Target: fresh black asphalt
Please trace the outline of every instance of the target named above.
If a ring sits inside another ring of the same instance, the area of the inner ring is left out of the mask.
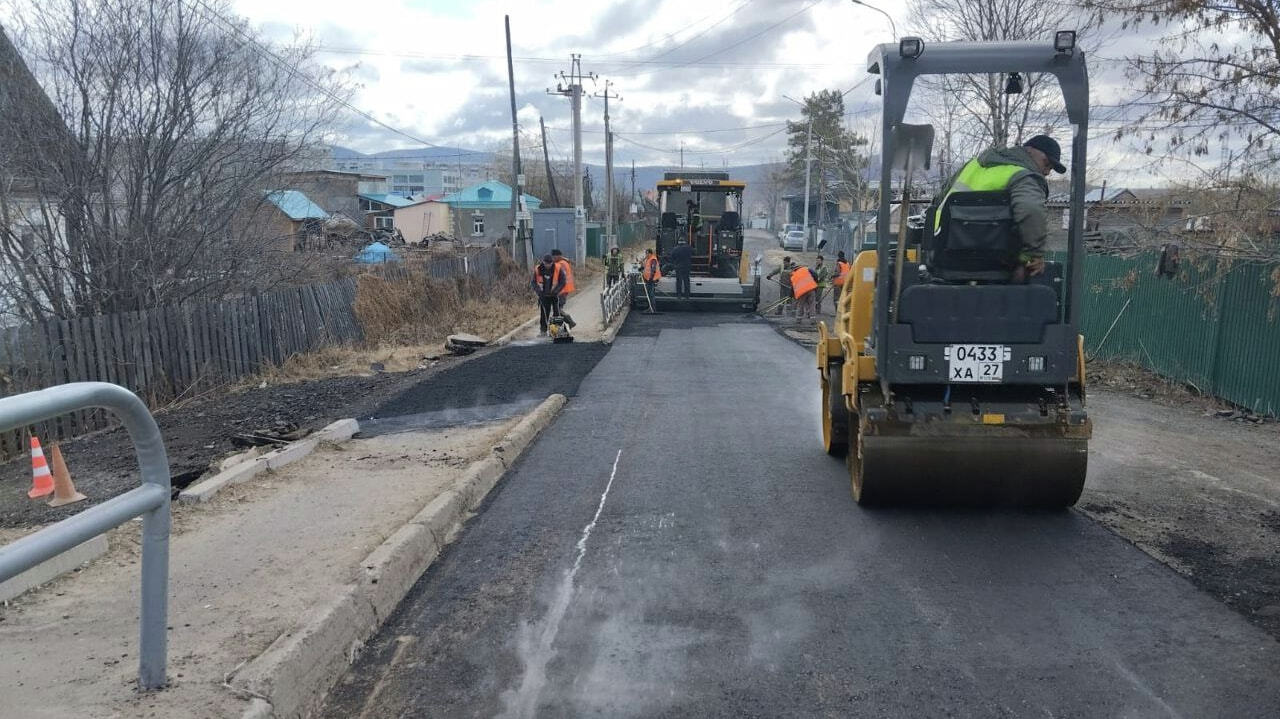
[[[327,701],[325,717],[663,716],[1076,717],[1280,717],[1280,644],[1161,564],[1077,512],[1031,513],[860,509],[850,498],[844,464],[823,454],[818,442],[817,385],[812,356],[760,322],[719,315],[633,315],[612,348],[582,382],[575,397],[500,485],[367,648]]]

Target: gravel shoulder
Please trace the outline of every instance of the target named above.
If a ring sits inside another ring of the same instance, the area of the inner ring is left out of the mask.
[[[1257,425],[1223,420],[1195,406],[1172,406],[1118,392],[1094,390],[1089,394],[1090,412],[1095,422],[1088,481],[1078,509],[1169,566],[1280,640],[1280,427],[1273,423]]]

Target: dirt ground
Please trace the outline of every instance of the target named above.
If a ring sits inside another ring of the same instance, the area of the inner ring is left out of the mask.
[[[289,630],[317,597],[333,596],[337,587],[352,582],[363,558],[459,476],[465,466],[483,455],[519,418],[497,423],[352,440],[340,446],[327,446],[297,463],[223,490],[207,506],[175,506],[170,571],[168,690],[141,695],[132,688],[137,673],[138,525],[130,522],[110,534],[111,549],[103,559],[0,607],[0,717],[235,717],[244,704],[223,683],[241,664],[263,652],[281,633]]]
[[[241,450],[232,445],[231,436],[284,421],[314,430],[342,417],[382,417],[544,398],[555,391],[572,396],[582,378],[608,349],[592,342],[558,345],[540,342],[526,346],[483,350],[466,358],[443,357],[426,369],[308,380],[251,388],[208,398],[156,415],[169,457],[175,488],[191,482],[221,458]],[[91,500],[55,509],[25,496],[31,482],[29,459],[19,458],[0,467],[0,529],[28,527],[62,519],[138,485],[137,464],[127,434],[121,428],[74,439],[61,445],[77,488]]]
[[[599,328],[591,327],[581,344],[552,347],[534,339],[520,344],[529,346],[520,355],[518,371],[507,372],[504,364],[515,354],[492,358],[493,348],[463,358],[449,356],[437,342],[395,343],[369,349],[337,348],[301,356],[240,386],[155,413],[168,454],[175,490],[187,485],[209,470],[211,464],[242,449],[232,444],[232,436],[286,422],[313,431],[339,418],[384,416],[545,398],[550,393],[575,389],[583,373],[572,371],[579,363],[590,368],[604,354],[604,348],[584,341],[599,337]],[[123,430],[115,428],[64,442],[60,446],[77,487],[90,500],[55,509],[25,496],[31,482],[30,460],[22,456],[0,466],[0,528],[27,528],[59,520],[137,486],[139,480],[131,443]],[[536,315],[531,296],[526,307],[501,298],[468,305],[467,326],[452,328],[494,337]],[[599,268],[590,263],[579,271],[579,283],[585,291],[599,285]],[[480,361],[476,368],[456,375],[453,371],[472,360]],[[584,290],[569,302],[592,301]],[[538,379],[538,367],[545,367],[545,378]],[[427,380],[439,377],[438,387]]]
[[[1280,640],[1280,424],[1233,421],[1202,409],[1203,400],[1183,406],[1109,390],[1095,389],[1090,396],[1090,413],[1096,425],[1090,448],[1089,478],[1078,509],[1185,576]]]
[[[176,487],[202,474],[212,462],[238,451],[230,439],[235,434],[271,426],[278,421],[291,422],[308,429],[317,429],[336,419],[364,414],[381,402],[439,371],[453,361],[435,368],[396,374],[375,374],[278,384],[210,397],[155,415],[163,437]],[[30,460],[20,457],[0,467],[0,527],[19,527],[59,520],[139,485],[137,463],[126,431],[116,428],[61,443],[61,447],[77,488],[91,500],[54,509],[25,496],[31,481]]]

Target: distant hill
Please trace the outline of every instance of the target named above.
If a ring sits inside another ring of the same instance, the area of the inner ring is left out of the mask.
[[[493,153],[450,147],[436,147],[406,148],[370,153],[362,153],[352,149],[339,146],[330,146],[330,152],[335,160],[380,159],[404,159],[428,161],[437,161],[446,160],[453,163],[472,164],[486,164],[493,161]]]

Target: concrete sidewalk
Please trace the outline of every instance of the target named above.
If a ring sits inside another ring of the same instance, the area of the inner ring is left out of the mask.
[[[571,331],[576,342],[601,342],[608,328],[603,325],[600,297],[603,287],[604,277],[602,273],[591,273],[577,279],[577,291],[567,300],[565,310],[576,323],[576,327]],[[528,343],[546,339],[539,337],[539,326],[536,321],[511,337],[511,343]],[[531,295],[531,302],[537,301]]]
[[[326,445],[298,463],[225,490],[199,509],[176,505],[171,548],[168,673],[172,686],[158,693],[136,693],[138,617],[138,523],[130,523],[111,534],[111,551],[99,562],[16,599],[0,611],[0,715],[28,717],[238,717],[252,697],[227,683],[242,665],[263,653],[277,638],[293,630],[299,617],[357,580],[366,557],[456,481],[473,462],[487,455],[519,417],[502,422],[353,440],[342,445]]]

